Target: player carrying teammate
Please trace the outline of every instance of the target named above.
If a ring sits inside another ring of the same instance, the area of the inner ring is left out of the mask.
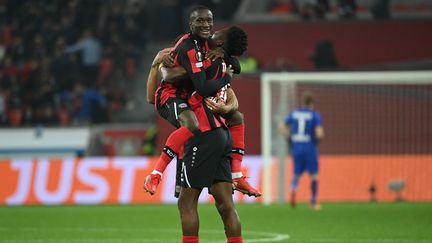
[[[197,208],[199,195],[204,187],[208,187],[214,197],[216,206],[223,222],[228,243],[242,243],[241,226],[232,198],[232,180],[230,168],[231,154],[231,139],[223,118],[211,112],[204,102],[192,103],[197,120],[201,125],[202,132],[195,134],[184,146],[184,155],[181,173],[182,178],[181,183],[182,187],[178,202],[183,235],[182,242],[198,243],[199,221]],[[191,32],[182,37],[172,52],[178,65],[186,69],[191,83],[181,82],[184,87],[202,97],[211,96],[230,81],[233,72],[228,68],[219,70],[213,80],[208,80],[205,70],[213,65],[221,65],[221,61],[213,64],[209,59],[204,59],[205,53],[209,50],[208,41],[213,25],[213,13],[207,8],[202,6],[193,9],[189,20]],[[226,81],[222,81],[228,77],[228,81],[220,87],[216,87]],[[215,90],[209,91],[216,86]],[[179,108],[184,108],[175,104]]]
[[[233,154],[232,169],[233,185],[236,190],[249,195],[258,196],[262,194],[250,185],[241,171],[241,162],[243,158],[244,150],[244,124],[243,115],[237,110],[238,104],[234,93],[231,88],[222,87],[222,90],[229,94],[229,97],[234,97],[228,106],[221,106],[210,101],[206,101],[210,106],[214,105],[219,106],[219,110],[227,120],[233,140]],[[237,60],[231,56],[241,56],[247,47],[247,37],[245,32],[237,27],[223,29],[215,32],[210,42],[211,45],[219,47],[219,52],[214,50],[208,50],[208,60],[217,60],[217,57],[223,57],[226,63],[232,65],[238,73],[240,70],[240,66]],[[173,136],[177,136],[177,132],[174,132],[169,138],[163,152],[160,157],[155,169],[145,183],[145,189],[152,194],[155,192],[156,188],[160,181],[161,176],[167,165],[173,157],[177,156],[178,161],[181,158],[179,145],[175,144],[167,145]],[[165,82],[171,82],[171,84],[175,84],[187,77],[186,71],[182,68],[164,68],[162,71]],[[153,101],[152,90],[154,90],[157,77],[157,72],[152,69],[149,74],[147,99],[151,102]],[[167,54],[171,49],[167,48],[158,53],[152,66],[157,66],[161,61],[163,56]],[[218,70],[212,70],[208,67],[206,70],[207,77],[214,77],[216,73],[221,67],[215,66]],[[190,99],[196,103],[202,102],[202,97],[198,100]],[[220,51],[222,48],[227,51]],[[160,100],[159,93],[157,99]],[[233,104],[236,105],[233,110]]]

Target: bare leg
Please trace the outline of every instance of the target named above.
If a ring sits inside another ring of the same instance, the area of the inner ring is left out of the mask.
[[[187,188],[182,188],[180,194],[178,202],[178,207],[180,215],[182,227],[183,236],[198,236],[199,228],[199,220],[197,208],[198,200],[200,194],[203,189]]]
[[[189,131],[195,134],[196,133],[199,131],[199,123],[194,112],[191,110],[186,110],[179,114],[178,120],[177,120],[181,127],[182,126],[187,127]]]
[[[177,120],[181,127],[171,133],[166,142],[163,151],[160,156],[152,172],[152,174],[147,176],[144,181],[144,190],[152,195],[156,193],[156,190],[161,180],[162,173],[163,173],[168,165],[174,157],[179,155],[181,149],[188,140],[199,132],[199,124],[197,119],[194,113],[190,110],[186,110],[181,112]]]
[[[219,182],[212,185],[211,190],[213,196],[214,196],[216,203],[216,207],[222,219],[224,224],[225,232],[227,238],[232,237],[241,237],[241,227],[240,220],[236,211],[232,197],[232,187],[230,182]]]
[[[232,138],[232,148],[233,146],[232,154],[232,158],[231,169],[234,189],[244,194],[251,196],[259,197],[262,193],[247,182],[247,177],[243,176],[241,168],[242,164],[245,147],[244,137],[245,129],[244,120],[244,116],[240,111],[235,111],[227,117],[228,124],[229,128]]]
[[[227,122],[229,127],[235,126],[239,125],[244,124],[244,116],[239,110],[235,111],[230,115],[227,118]]]

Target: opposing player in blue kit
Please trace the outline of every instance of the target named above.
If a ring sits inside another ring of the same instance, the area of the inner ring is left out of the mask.
[[[313,97],[308,93],[304,93],[302,103],[303,101],[303,106],[292,111],[287,115],[284,121],[279,124],[279,130],[282,135],[287,138],[289,142],[294,165],[293,168],[293,176],[291,184],[291,197],[290,202],[292,207],[296,207],[296,193],[299,180],[303,172],[307,170],[311,178],[311,198],[310,200],[311,208],[315,210],[319,210],[320,206],[317,201],[318,183],[319,161],[318,143],[324,138],[324,131],[322,125],[320,113],[313,109]]]

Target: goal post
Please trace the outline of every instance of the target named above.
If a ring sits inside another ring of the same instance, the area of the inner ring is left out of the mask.
[[[278,197],[272,193],[272,186],[274,182],[271,177],[275,174],[271,172],[272,162],[276,156],[276,150],[280,151],[280,147],[286,144],[279,145],[279,150],[277,148],[276,143],[281,144],[276,134],[277,121],[281,121],[288,111],[297,106],[298,100],[298,85],[325,86],[326,89],[336,86],[348,87],[352,90],[361,89],[367,89],[372,94],[380,92],[390,86],[408,86],[408,88],[404,88],[404,96],[415,96],[419,86],[428,86],[427,91],[428,95],[432,84],[432,71],[368,71],[354,72],[349,71],[345,72],[283,72],[261,73],[261,147],[263,163],[263,203],[268,204],[283,200],[284,196],[283,193]],[[277,185],[279,189],[284,190],[283,179]],[[284,157],[283,153],[279,153],[280,158]],[[284,166],[285,160],[278,165]],[[432,101],[432,97],[428,96],[428,101]],[[350,99],[348,93],[346,99]],[[284,171],[284,167],[279,168]],[[430,111],[432,114],[432,106]]]

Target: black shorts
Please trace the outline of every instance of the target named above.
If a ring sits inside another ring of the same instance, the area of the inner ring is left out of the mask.
[[[186,101],[180,98],[170,98],[166,103],[162,105],[158,108],[158,112],[161,117],[165,119],[170,123],[177,128],[181,127],[180,126],[177,120],[178,120],[179,116],[183,111],[188,110],[192,110],[191,108]]]
[[[181,174],[181,186],[187,188],[196,188],[211,187],[215,182],[220,181],[232,182],[231,169],[231,155],[232,145],[230,133],[224,128],[218,128],[216,129],[202,133],[191,138],[185,145]]]

